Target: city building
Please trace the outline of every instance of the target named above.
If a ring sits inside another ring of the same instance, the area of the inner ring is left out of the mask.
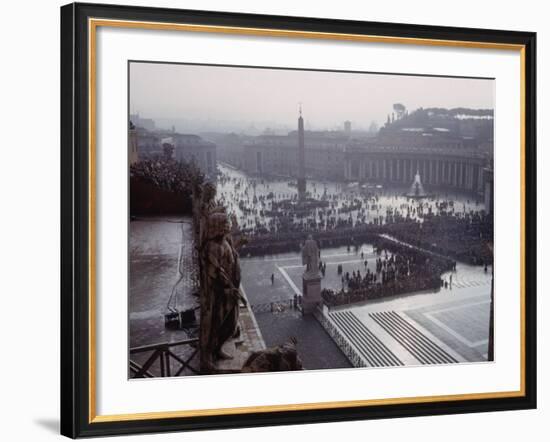
[[[155,130],[155,122],[153,119],[147,118],[141,118],[138,112],[135,114],[131,114],[130,116],[130,120],[136,127],[144,129],[148,131],[152,131]]]
[[[388,145],[375,143],[351,144],[346,147],[345,154],[344,176],[347,181],[363,181],[387,184],[409,184],[413,180],[418,170],[424,184],[429,187],[447,188],[477,193],[484,190],[483,171],[487,164],[488,159],[485,153],[475,150],[460,148],[451,148],[445,140],[440,146],[431,144],[427,147],[401,144]]]
[[[344,132],[347,134],[345,135],[351,136],[351,122],[347,120],[344,123]]]
[[[216,144],[205,140],[198,135],[190,134],[182,134],[171,131],[149,131],[140,127],[135,127],[130,132],[129,143],[135,143],[137,147],[137,151],[133,158],[152,158],[160,156],[164,156],[166,152],[172,152],[173,158],[179,161],[194,162],[206,175],[212,175],[216,173],[217,167],[217,163]]]
[[[162,150],[161,137],[158,133],[152,132],[140,127],[135,126],[135,135],[137,143],[138,154],[140,158],[145,158],[153,156],[162,154]]]
[[[204,172],[209,175],[212,175],[216,173],[217,162],[216,153],[216,146],[214,143],[206,141],[197,135],[187,134],[172,134],[173,145],[174,147],[174,156],[176,160],[194,163]]]
[[[279,176],[297,177],[299,164],[298,151],[298,137],[291,133],[286,136],[260,136],[243,146],[244,170],[251,174],[263,174]],[[344,156],[345,144],[341,141],[326,139],[322,140],[308,137],[309,131],[304,131],[305,177],[340,181],[344,179]]]
[[[369,182],[386,185],[410,185],[418,171],[425,186],[429,189],[439,188],[469,192],[477,194],[485,193],[485,183],[488,175],[483,172],[491,161],[493,153],[493,122],[492,111],[461,109],[421,109],[410,113],[404,112],[396,119],[389,118],[385,126],[373,137],[351,131],[351,122],[344,122],[344,131],[303,131],[305,152],[305,176],[313,179],[359,182]],[[229,161],[233,166],[238,167],[250,174],[299,177],[299,131],[292,131],[285,135],[264,135],[252,137],[243,142],[242,155],[235,155],[235,162]]]
[[[135,125],[130,121],[129,126],[128,142],[129,146],[129,159],[131,165],[139,161],[138,145],[137,138],[137,133]]]

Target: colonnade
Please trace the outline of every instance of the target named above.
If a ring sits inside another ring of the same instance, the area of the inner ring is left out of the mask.
[[[410,184],[418,170],[424,184],[436,186],[449,187],[476,192],[483,190],[483,169],[481,160],[474,160],[466,158],[381,158],[374,157],[370,158],[347,158],[345,166],[345,176],[347,180],[370,181]]]

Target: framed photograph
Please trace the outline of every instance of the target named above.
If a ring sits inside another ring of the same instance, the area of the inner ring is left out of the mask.
[[[89,4],[72,4],[61,7],[61,434],[73,437],[257,426],[536,408],[536,246],[535,33]]]

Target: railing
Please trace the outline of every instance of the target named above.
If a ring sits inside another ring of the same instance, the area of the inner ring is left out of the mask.
[[[130,349],[130,356],[147,352],[151,352],[150,357],[141,365],[130,358],[129,366],[134,378],[151,378],[156,376],[150,371],[158,359],[159,362],[160,377],[179,376],[186,368],[196,374],[200,373],[189,364],[199,351],[198,338],[193,338],[179,341],[148,345],[136,347]],[[172,349],[177,346],[189,346],[193,348],[191,355],[184,359],[174,353]],[[172,374],[172,361],[178,363],[177,371]]]
[[[351,344],[344,336],[330,318],[328,314],[327,316],[321,309],[317,309],[314,313],[314,316],[349,360],[353,367],[366,367],[367,365],[363,360],[356,349]]]

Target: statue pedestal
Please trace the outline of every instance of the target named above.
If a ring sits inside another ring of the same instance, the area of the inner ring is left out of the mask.
[[[222,360],[216,360],[214,368],[214,373],[221,374],[240,373],[243,366],[246,361],[251,354],[258,351],[264,350],[266,346],[254,316],[249,305],[245,306],[241,304],[239,317],[240,335],[238,338],[232,338],[225,342],[222,349],[225,353],[232,356],[232,359]]]
[[[303,285],[302,312],[304,315],[313,313],[316,308],[321,304],[321,275],[313,275],[306,273],[302,276]]]
[[[214,373],[221,374],[240,373],[242,367],[250,355],[248,347],[242,338],[232,338],[225,342],[222,348],[224,352],[232,357],[232,359],[220,360],[216,361]]]

